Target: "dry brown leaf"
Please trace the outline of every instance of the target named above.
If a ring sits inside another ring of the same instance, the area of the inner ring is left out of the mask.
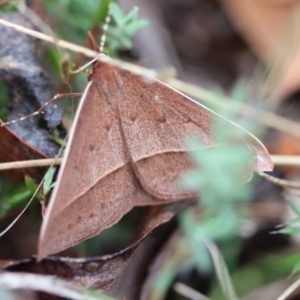
[[[46,156],[17,136],[12,130],[7,127],[0,127],[0,140],[5,142],[1,143],[0,152],[0,162],[6,162],[24,160],[45,158]],[[20,181],[24,181],[24,176],[27,175],[37,180],[41,180],[44,175],[44,170],[40,168],[29,168],[25,169],[22,169],[6,171],[5,173],[16,180]]]
[[[72,283],[98,290],[109,294],[113,292],[118,284],[119,279],[122,275],[134,251],[143,240],[157,227],[167,222],[172,218],[180,211],[193,203],[184,201],[186,202],[178,202],[167,205],[163,205],[149,208],[148,212],[139,229],[135,242],[125,249],[114,254],[100,257],[82,258],[54,257],[50,257],[46,258],[39,263],[33,258],[20,261],[0,261],[0,265],[2,270],[14,272],[26,272],[38,274],[51,275],[67,280]]]

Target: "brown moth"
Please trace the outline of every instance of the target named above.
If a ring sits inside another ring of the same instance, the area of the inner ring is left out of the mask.
[[[214,125],[217,119],[221,130],[244,130],[238,126],[165,84],[157,80],[150,81],[138,75],[101,61],[97,61],[89,78],[89,82],[81,99],[73,124],[56,184],[46,212],[40,235],[38,254],[38,260],[65,249],[95,235],[119,221],[121,217],[135,206],[163,204],[174,201],[194,197],[195,193],[184,190],[178,182],[178,177],[193,167],[184,139],[190,134],[196,135],[206,147],[217,147]],[[252,171],[271,171],[274,167],[265,146],[250,133],[244,132],[244,144],[254,156]]]

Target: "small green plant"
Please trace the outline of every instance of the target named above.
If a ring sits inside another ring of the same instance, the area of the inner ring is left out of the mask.
[[[126,50],[131,49],[133,45],[132,40],[133,36],[139,31],[149,25],[149,21],[142,19],[137,19],[138,13],[138,8],[136,7],[126,15],[122,11],[119,6],[115,3],[111,3],[112,16],[112,21],[108,28],[107,33],[107,37],[106,41],[105,50],[107,52],[112,56],[117,56],[117,50]]]
[[[46,197],[54,186],[55,186],[55,183],[53,182],[53,178],[56,171],[56,168],[54,167],[50,167],[46,173],[43,180],[42,188],[36,193],[38,186],[31,178],[26,176],[25,179],[25,184],[27,188],[31,193],[31,195],[37,194],[34,196],[39,200],[45,200]]]
[[[45,175],[43,185],[43,195],[46,196],[55,185],[54,181],[53,183],[53,178],[56,171],[56,168],[54,167],[50,167]]]
[[[291,235],[298,234],[300,233],[300,204],[293,201],[290,201],[289,204],[291,208],[296,215],[297,216],[293,219],[283,224],[278,226],[277,228],[281,228],[279,230],[272,232],[275,233],[282,233]]]

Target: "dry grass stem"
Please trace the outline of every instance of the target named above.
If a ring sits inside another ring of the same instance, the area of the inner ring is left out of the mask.
[[[177,89],[193,97],[202,99],[207,102],[212,102],[217,105],[225,107],[252,118],[265,125],[292,135],[300,138],[300,124],[296,122],[283,117],[278,116],[272,113],[258,110],[249,105],[232,103],[231,99],[228,97],[221,96],[209,91],[173,78],[166,78],[165,82]],[[102,55],[94,51],[78,45],[53,37],[47,35],[4,20],[0,19],[0,25],[6,26],[34,37],[53,44],[59,47],[75,52],[80,53],[90,58],[98,57],[99,60],[104,61],[108,63],[141,75],[150,78],[159,77],[159,75],[156,71],[147,69],[133,64],[121,61],[115,59],[113,60],[106,56]]]
[[[62,158],[47,158],[49,159],[44,159],[32,160],[22,161],[10,162],[0,163],[0,171],[3,171],[15,169],[29,168],[36,167],[43,167],[55,165],[60,165],[62,161]],[[300,156],[293,156],[275,155],[271,155],[272,160],[275,166],[300,166]],[[265,176],[266,174],[262,175]]]
[[[258,176],[259,175],[264,178],[271,182],[284,188],[299,189],[300,189],[300,182],[295,182],[278,178],[262,172],[258,172]]]

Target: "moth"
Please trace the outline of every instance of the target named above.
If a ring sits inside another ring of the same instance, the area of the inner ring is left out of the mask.
[[[38,260],[65,249],[95,235],[119,221],[121,217],[135,206],[163,204],[179,200],[187,199],[195,196],[195,192],[187,192],[180,184],[178,178],[193,167],[185,140],[188,135],[196,136],[206,148],[219,146],[216,137],[216,120],[220,130],[244,130],[240,127],[167,85],[157,80],[150,81],[141,76],[99,60],[94,63],[92,72],[89,76],[89,82],[80,101],[73,123],[55,187],[46,212],[40,235],[38,254]],[[259,140],[249,133],[244,132],[242,141],[254,157],[252,169],[256,171],[271,171],[273,167],[271,159],[265,147]]]

